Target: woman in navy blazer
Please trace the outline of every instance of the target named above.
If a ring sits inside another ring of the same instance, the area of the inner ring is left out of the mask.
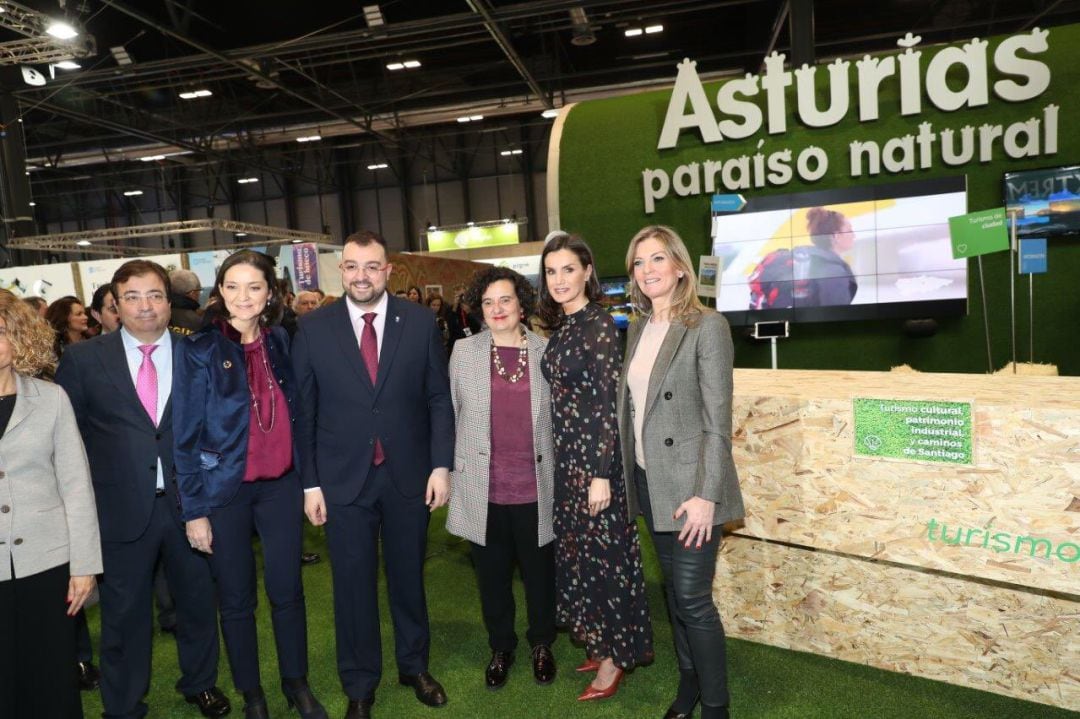
[[[264,254],[245,250],[232,255],[220,267],[212,294],[212,318],[202,330],[181,340],[174,369],[174,386],[181,390],[173,393],[174,454],[182,513],[191,547],[208,554],[217,584],[221,625],[234,682],[245,698],[245,718],[269,717],[265,694],[261,686],[254,610],[257,602],[252,532],[259,534],[264,554],[264,584],[270,603],[282,689],[290,707],[296,704],[303,718],[326,718],[326,713],[307,685],[308,662],[305,602],[300,572],[303,499],[293,438],[295,387],[287,346],[288,336],[282,328],[269,326],[281,313],[282,303],[274,281],[274,261]]]

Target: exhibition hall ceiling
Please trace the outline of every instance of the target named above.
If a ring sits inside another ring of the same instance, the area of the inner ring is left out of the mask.
[[[679,60],[692,57],[703,77],[757,72],[766,53],[790,46],[789,16],[812,7],[816,58],[896,49],[896,39],[911,31],[928,44],[1080,21],[1080,0],[792,0],[460,0],[375,2],[358,0],[26,0],[22,5],[68,21],[95,40],[97,54],[77,59],[80,69],[55,69],[44,86],[14,85],[22,117],[28,155],[44,168],[72,166],[66,161],[83,157],[83,164],[128,163],[169,150],[189,154],[296,150],[298,139],[319,137],[324,145],[362,135],[392,147],[411,132],[444,125],[448,132],[483,128],[511,116],[542,124],[541,112],[574,100],[671,83]],[[0,29],[0,42],[19,40],[17,33]]]

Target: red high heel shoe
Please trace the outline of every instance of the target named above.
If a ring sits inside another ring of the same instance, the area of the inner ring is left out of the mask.
[[[577,672],[582,673],[597,672],[600,666],[600,661],[587,657],[585,661],[574,670]]]
[[[624,675],[624,671],[618,668],[612,682],[606,689],[597,689],[590,683],[578,698],[578,701],[586,701],[604,699],[609,698],[617,692],[621,680]]]

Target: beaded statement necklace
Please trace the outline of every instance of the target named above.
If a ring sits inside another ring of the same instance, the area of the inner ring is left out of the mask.
[[[528,347],[526,334],[524,330],[521,331],[521,351],[519,355],[517,365],[513,374],[508,374],[502,363],[493,335],[491,341],[491,350],[492,360],[496,373],[501,377],[510,383],[514,384],[521,380],[525,373],[528,365]]]
[[[270,397],[270,413],[269,426],[265,426],[260,411],[260,405],[254,387],[256,377],[250,364],[248,366],[248,383],[253,412],[259,429],[265,435],[274,429],[276,418],[276,394],[274,390],[274,380],[268,361],[265,340],[262,340],[256,353],[261,360],[264,369],[267,386]]]

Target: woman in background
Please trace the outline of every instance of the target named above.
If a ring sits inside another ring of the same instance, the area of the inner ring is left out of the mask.
[[[252,535],[258,533],[264,556],[264,587],[269,599],[282,690],[290,707],[296,705],[304,719],[326,719],[326,713],[307,684],[308,656],[305,602],[300,571],[303,495],[297,469],[292,429],[295,401],[287,332],[274,324],[282,310],[281,294],[274,281],[274,261],[266,255],[245,249],[226,258],[217,275],[210,320],[202,330],[179,341],[173,382],[186,390],[173,395],[174,453],[183,517],[192,548],[208,554],[217,585],[222,632],[235,685],[244,694],[246,719],[269,717],[265,694],[261,684],[255,614],[257,588]]]
[[[0,627],[0,716],[15,719],[82,719],[76,663],[76,637],[72,617],[80,611],[95,587],[95,575],[103,572],[99,528],[87,457],[68,397],[59,386],[33,377],[52,370],[54,335],[30,307],[7,290],[0,290],[0,454],[3,458],[3,504],[0,513]]]
[[[547,326],[553,329],[541,366],[550,385],[556,459],[554,522],[556,538],[557,619],[586,645],[587,660],[578,671],[596,671],[596,677],[578,698],[584,700],[608,698],[616,692],[624,671],[652,659],[652,639],[636,525],[628,520],[626,492],[616,415],[616,400],[620,369],[620,353],[616,329],[610,315],[596,302],[602,297],[589,247],[577,236],[561,234],[551,239],[543,249],[540,315]]]
[[[855,237],[851,223],[841,212],[815,206],[807,211],[807,227],[812,245],[793,248],[794,307],[850,305],[859,289],[850,265],[840,256],[854,249]]]
[[[432,294],[427,298],[426,303],[428,308],[432,310],[436,318],[436,322],[443,340],[444,347],[449,353],[449,334],[448,311],[444,304],[442,296],[438,294]]]
[[[423,295],[419,287],[414,285],[407,288],[406,298],[410,301],[419,304],[424,304]]]
[[[539,365],[547,342],[527,329],[523,321],[535,308],[536,292],[526,279],[509,268],[494,267],[477,273],[467,292],[469,305],[480,308],[488,329],[460,340],[450,362],[451,396],[456,418],[456,452],[446,530],[470,541],[480,592],[482,614],[492,654],[484,675],[486,687],[495,690],[505,685],[518,640],[514,628],[515,604],[512,587],[515,561],[521,568],[528,614],[527,633],[535,682],[546,685],[555,680],[556,668],[551,646],[556,637],[555,606],[555,567],[552,520],[554,455],[550,410],[550,394]]]
[[[55,340],[54,349],[58,358],[67,346],[88,338],[88,316],[85,308],[80,299],[73,296],[65,296],[55,301],[48,307],[45,318],[55,332]]]
[[[700,304],[690,255],[680,237],[668,227],[653,226],[642,229],[631,241],[626,257],[631,303],[645,315],[629,326],[623,376],[619,386],[619,421],[630,521],[643,511],[661,566],[680,675],[678,692],[664,719],[686,719],[700,700],[702,719],[727,718],[729,701],[724,630],[713,600],[713,581],[722,524],[744,517],[743,503],[731,450],[732,386],[733,350],[729,327],[723,315]]]

